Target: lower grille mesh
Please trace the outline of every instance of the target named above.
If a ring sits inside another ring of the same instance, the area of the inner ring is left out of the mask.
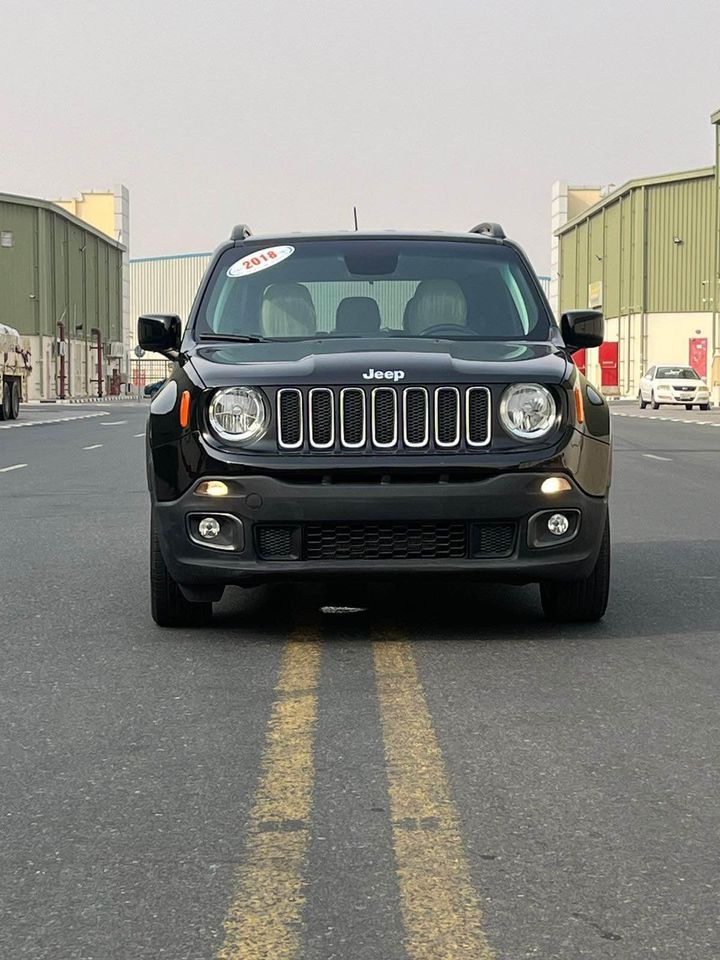
[[[260,525],[257,529],[258,554],[265,559],[278,559],[287,558],[292,555],[292,537],[293,529],[285,526]]]
[[[327,523],[307,524],[305,528],[305,555],[307,560],[326,560],[437,559],[464,558],[467,554],[467,525],[463,522],[444,523],[439,522],[402,523],[391,522],[387,523]]]

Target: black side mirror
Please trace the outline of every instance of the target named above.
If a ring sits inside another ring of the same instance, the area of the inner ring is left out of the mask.
[[[173,357],[179,350],[181,338],[181,318],[175,315],[145,315],[138,318],[138,343],[143,350],[154,352]]]
[[[604,318],[602,313],[595,310],[577,310],[564,313],[561,318],[561,333],[566,345],[572,354],[576,350],[600,346],[604,339]]]

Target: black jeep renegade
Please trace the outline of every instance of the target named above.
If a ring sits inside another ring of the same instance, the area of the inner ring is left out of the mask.
[[[591,310],[565,313],[559,329],[527,258],[496,224],[484,223],[465,234],[335,234],[256,237],[242,224],[215,254],[196,297],[184,335],[178,316],[144,316],[139,319],[139,345],[176,361],[172,375],[152,401],[147,432],[148,481],[152,504],[151,549],[152,616],[166,627],[205,621],[228,584],[251,586],[272,580],[396,575],[473,577],[512,583],[539,582],[543,610],[553,621],[597,620],[607,605],[610,552],[608,506],[611,454],[608,406],[572,363],[572,352],[602,342],[603,316]]]

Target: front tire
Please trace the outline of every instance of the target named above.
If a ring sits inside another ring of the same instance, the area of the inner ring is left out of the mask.
[[[11,388],[9,382],[3,382],[2,387],[2,396],[0,399],[0,421],[10,420],[11,418],[12,409]]]
[[[685,404],[686,411],[687,410],[692,412],[693,406],[692,404]]]
[[[10,419],[18,419],[20,408],[21,395],[20,384],[16,381],[12,384],[11,391],[11,400]]]
[[[160,627],[202,626],[208,623],[212,615],[212,602],[191,602],[186,599],[177,583],[171,576],[166,565],[154,525],[151,523],[150,587],[151,597],[151,611],[153,619]]]
[[[545,581],[540,584],[541,603],[546,619],[556,622],[592,622],[600,620],[606,612],[609,594],[610,570],[610,537],[609,520],[606,519],[599,555],[594,568],[589,576],[581,580],[555,581]]]
[[[647,401],[644,400],[640,391],[638,394],[638,404],[640,409],[642,410],[646,409],[647,405]]]
[[[710,406],[710,403],[702,404],[699,405],[699,409],[703,411],[709,411],[710,407]]]
[[[654,393],[652,394],[651,395],[651,408],[654,410],[658,410],[660,407],[660,403],[656,402]]]

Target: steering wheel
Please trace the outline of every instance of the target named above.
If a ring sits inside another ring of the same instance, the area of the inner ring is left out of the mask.
[[[446,334],[452,334],[457,335],[459,330],[467,330],[467,328],[463,326],[455,324],[438,324],[424,329],[420,335],[424,337],[431,336],[438,336]]]

